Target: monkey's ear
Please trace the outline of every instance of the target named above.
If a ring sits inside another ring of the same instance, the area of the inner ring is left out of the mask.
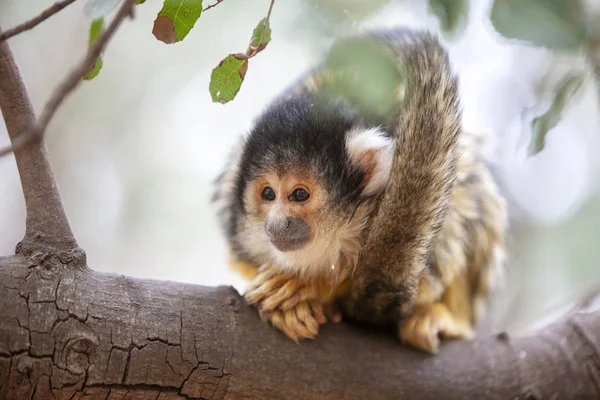
[[[393,160],[394,150],[394,141],[378,128],[355,128],[347,132],[346,137],[346,147],[350,162],[354,165],[358,166],[366,172],[363,181],[361,182],[362,196],[367,197],[382,191],[386,186],[389,180]]]

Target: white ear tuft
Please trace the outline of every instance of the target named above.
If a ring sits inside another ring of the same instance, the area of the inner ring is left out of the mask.
[[[359,166],[366,171],[365,179],[361,185],[363,187],[362,196],[366,197],[377,193],[383,190],[387,185],[390,175],[393,160],[394,150],[394,141],[378,128],[354,128],[346,133],[346,147],[349,158],[352,163]]]

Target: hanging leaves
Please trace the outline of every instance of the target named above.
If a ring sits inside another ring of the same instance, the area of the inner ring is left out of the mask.
[[[447,33],[453,34],[464,28],[468,21],[469,4],[469,0],[429,0],[428,5],[429,10],[439,19],[442,30]]]
[[[164,0],[163,7],[155,19],[152,32],[157,39],[167,44],[170,44],[182,41],[190,32],[199,18],[202,12],[202,0]]]
[[[564,112],[573,101],[576,96],[581,92],[585,79],[583,75],[570,75],[561,81],[556,88],[552,102],[548,110],[543,114],[533,119],[531,123],[531,140],[528,149],[528,155],[532,156],[542,151],[545,145],[545,139],[548,132],[556,126],[561,119]]]
[[[582,2],[578,0],[495,0],[491,12],[491,20],[494,27],[500,34],[507,38],[517,39],[530,42],[535,45],[557,50],[570,50],[575,51],[581,49],[586,43],[589,28]]]
[[[274,3],[272,0],[266,17],[261,20],[254,29],[247,49],[245,53],[230,54],[221,61],[212,71],[209,89],[213,102],[217,102],[224,104],[234,99],[241,87],[248,69],[249,60],[265,49],[271,39],[271,29],[269,21],[270,14]]]

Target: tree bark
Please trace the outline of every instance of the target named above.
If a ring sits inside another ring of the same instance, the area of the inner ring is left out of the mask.
[[[600,398],[600,312],[576,314],[531,336],[514,338],[503,335],[446,343],[435,357],[400,345],[392,333],[346,324],[325,325],[317,339],[297,345],[263,322],[231,287],[212,288],[168,282],[156,282],[94,272],[86,267],[75,267],[67,258],[58,263],[52,258],[34,264],[19,255],[0,259],[0,399],[9,399],[351,399],[596,399]]]

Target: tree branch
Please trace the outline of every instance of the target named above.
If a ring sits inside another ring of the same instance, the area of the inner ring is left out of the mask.
[[[39,118],[30,128],[26,133],[11,138],[12,145],[4,149],[0,149],[0,156],[6,155],[31,143],[41,140],[50,121],[58,108],[66,98],[81,82],[83,77],[95,62],[125,18],[133,15],[134,0],[125,0],[116,15],[107,28],[94,44],[88,51],[84,59],[74,68],[70,72],[67,76],[54,90],[51,96],[45,106]]]
[[[573,315],[532,335],[512,338],[502,335],[445,343],[437,356],[428,355],[401,345],[392,333],[343,323],[324,325],[315,340],[296,344],[262,322],[253,308],[248,307],[233,289],[222,287],[212,288],[176,283],[134,279],[42,262],[27,269],[28,262],[19,256],[0,258],[0,374],[0,398],[76,398],[243,399],[366,399],[373,400],[397,398],[418,399],[600,399],[600,312]]]
[[[216,2],[215,3],[208,6],[203,9],[202,12],[205,12],[214,7],[218,5],[225,0],[216,0]]]
[[[77,244],[71,230],[54,178],[44,143],[37,142],[19,150],[15,154],[27,211],[26,230],[22,245],[32,244],[46,246],[50,245],[58,249],[68,250],[76,248]],[[7,42],[0,42],[0,107],[11,142],[24,136],[35,122],[35,117],[32,105],[26,88]]]
[[[53,15],[57,13],[77,0],[62,0],[64,1],[59,1],[54,4],[35,17],[0,34],[0,42],[8,39],[27,30],[29,30],[33,28]]]

